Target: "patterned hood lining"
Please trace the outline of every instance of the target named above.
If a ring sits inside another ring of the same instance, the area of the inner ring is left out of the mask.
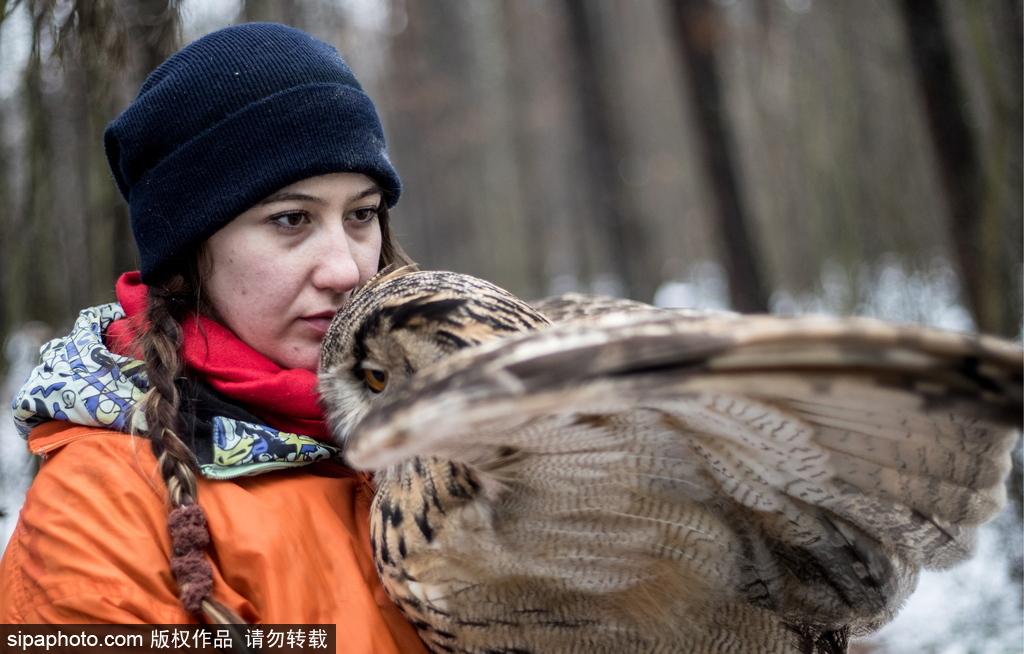
[[[12,402],[15,425],[23,438],[34,428],[48,421],[57,420],[129,433],[133,428],[144,435],[146,428],[144,412],[132,410],[143,398],[148,389],[144,362],[113,353],[104,344],[102,336],[111,323],[125,316],[120,304],[110,303],[82,310],[69,335],[49,342],[40,349],[41,363],[33,371]],[[214,479],[226,479],[299,466],[327,459],[341,460],[341,450],[306,435],[284,432],[258,422],[249,412],[233,407],[222,398],[212,399],[212,391],[194,386],[187,396],[193,447],[203,476]],[[206,406],[231,415],[212,415],[203,420],[196,417]],[[239,419],[239,414],[252,419]]]

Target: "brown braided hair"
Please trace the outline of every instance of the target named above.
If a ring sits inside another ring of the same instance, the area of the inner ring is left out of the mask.
[[[212,263],[204,246],[200,246],[178,271],[168,272],[159,283],[149,285],[146,318],[148,327],[136,337],[136,344],[143,355],[150,387],[137,410],[144,411],[148,438],[157,457],[160,474],[167,486],[169,505],[168,527],[172,545],[171,568],[179,590],[179,597],[186,611],[212,624],[244,624],[242,618],[212,597],[212,567],[205,554],[210,538],[205,516],[197,501],[197,474],[199,470],[195,455],[181,437],[184,428],[178,383],[186,374],[181,354],[182,342],[182,322],[189,314],[196,313],[216,318],[216,313],[201,294],[202,282],[211,270]],[[382,240],[379,268],[394,264],[404,265],[412,262],[391,234],[387,207],[383,202],[377,211]]]

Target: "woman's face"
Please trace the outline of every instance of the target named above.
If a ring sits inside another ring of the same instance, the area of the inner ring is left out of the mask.
[[[383,197],[377,185],[368,177],[354,173],[336,173],[305,179],[283,188],[240,215],[208,239],[206,251],[213,269],[204,282],[204,291],[219,319],[246,343],[282,367],[316,370],[320,343],[336,311],[345,303],[352,289],[376,273],[381,249],[381,233],[377,212]]]

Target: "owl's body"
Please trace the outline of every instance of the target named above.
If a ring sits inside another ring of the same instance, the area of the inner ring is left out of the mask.
[[[1004,342],[868,321],[680,314],[642,310],[552,325],[536,310],[491,285],[450,273],[416,273],[373,281],[340,313],[327,338],[321,363],[322,390],[336,432],[356,465],[377,471],[372,526],[374,558],[386,589],[435,652],[780,652],[842,651],[846,634],[866,632],[887,621],[913,589],[920,567],[946,567],[968,554],[974,528],[1000,510],[1021,403],[1021,352]]]
[[[477,484],[457,465],[438,459],[413,459],[378,475],[372,527],[373,550],[384,587],[434,652],[692,652],[696,654],[779,654],[799,651],[796,644],[843,636],[844,628],[785,621],[781,615],[757,605],[760,588],[745,588],[741,562],[746,544],[728,528],[714,504],[675,501],[676,513],[659,517],[673,523],[637,536],[631,544],[607,542],[631,521],[625,516],[646,511],[644,505],[594,507],[591,517],[562,524],[551,514],[547,533],[503,523],[499,516],[507,510],[517,514],[531,498],[511,498],[493,503],[480,494]],[[592,566],[594,556],[622,558],[610,566]],[[509,487],[509,495],[525,492],[530,480]],[[729,583],[724,588],[707,583],[706,576]],[[904,593],[910,590],[914,576],[906,575]],[[605,522],[618,520],[621,524],[607,530]]]

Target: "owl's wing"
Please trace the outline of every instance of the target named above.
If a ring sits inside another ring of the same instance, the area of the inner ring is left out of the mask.
[[[1003,341],[860,319],[733,317],[693,319],[651,314],[607,316],[591,324],[570,323],[466,351],[425,370],[368,415],[351,436],[346,455],[357,466],[375,470],[413,456],[446,458],[470,465],[493,500],[496,524],[526,560],[535,557],[538,574],[562,574],[567,579],[621,579],[650,573],[652,559],[675,560],[686,572],[683,586],[705,593],[738,594],[759,605],[820,622],[870,625],[885,618],[913,587],[917,568],[949,566],[969,553],[974,528],[1000,511],[1005,498],[1004,483],[1021,419],[1022,351]],[[552,565],[551,551],[573,553]]]
[[[729,311],[686,308],[662,308],[649,304],[628,299],[609,296],[585,294],[570,292],[528,302],[534,309],[541,313],[552,323],[570,322],[580,320],[590,320],[607,315],[621,313],[632,313],[634,318],[646,313],[655,314],[671,313],[680,319],[691,320],[708,320],[735,317],[740,315]]]
[[[608,314],[626,312],[642,312],[646,311],[655,312],[662,311],[658,307],[628,299],[599,295],[594,295],[571,292],[528,302],[532,307],[544,315],[553,323],[558,323],[581,319],[589,319]]]

